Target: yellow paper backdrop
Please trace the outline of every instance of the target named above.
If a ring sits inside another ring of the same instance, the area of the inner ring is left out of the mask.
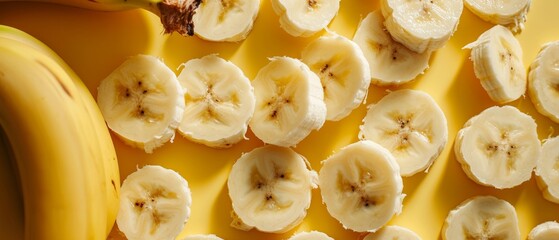
[[[237,64],[251,80],[267,62],[269,57],[278,56],[300,57],[301,50],[311,41],[323,33],[307,38],[293,38],[282,30],[269,0],[262,0],[259,14],[252,31],[246,40],[238,43],[216,43],[204,41],[196,37],[187,38],[176,34],[164,35],[157,16],[142,10],[131,10],[120,12],[99,12],[43,3],[26,3],[20,2],[0,3],[0,24],[16,27],[33,35],[56,51],[77,73],[95,96],[98,83],[128,57],[137,54],[151,54],[163,58],[166,64],[178,74],[180,64],[190,59],[214,53]],[[367,104],[375,103],[390,90],[408,88],[426,91],[438,102],[448,119],[449,141],[441,155],[427,173],[420,173],[404,179],[405,198],[403,212],[389,223],[404,226],[416,232],[424,239],[439,239],[442,226],[448,212],[467,198],[478,195],[493,195],[506,200],[516,207],[522,238],[526,237],[531,228],[544,221],[559,219],[559,205],[544,200],[534,178],[513,189],[499,190],[477,185],[466,176],[456,160],[452,150],[456,133],[468,119],[494,104],[487,95],[474,75],[468,51],[461,48],[493,25],[482,21],[465,8],[457,31],[448,43],[431,57],[429,70],[415,81],[398,88],[370,87]],[[329,215],[321,201],[319,190],[313,190],[313,201],[304,222],[293,230],[283,234],[271,234],[254,231],[245,232],[229,227],[231,206],[226,183],[230,167],[241,154],[263,145],[249,130],[248,139],[229,149],[219,150],[193,143],[178,135],[172,143],[168,143],[151,154],[129,147],[112,135],[118,155],[122,180],[138,167],[149,164],[157,164],[178,171],[189,183],[193,195],[192,214],[178,240],[190,234],[213,233],[225,239],[286,239],[294,233],[309,230],[323,231],[336,239],[359,239],[362,234],[346,230]],[[315,170],[320,170],[321,161],[348,144],[357,141],[358,127],[366,113],[366,105],[362,105],[346,118],[338,122],[327,122],[320,131],[313,132],[294,149],[308,159]],[[559,39],[559,0],[538,0],[532,2],[525,30],[517,36],[524,51],[526,70],[544,43]],[[360,19],[379,7],[378,0],[342,0],[339,13],[330,25],[329,29],[351,39]],[[12,220],[0,220],[0,229],[21,229],[21,205],[9,163],[3,162],[0,166],[5,188],[1,198]],[[559,126],[537,112],[527,96],[510,103],[536,119],[540,140],[556,135]],[[124,239],[114,230],[111,239]]]

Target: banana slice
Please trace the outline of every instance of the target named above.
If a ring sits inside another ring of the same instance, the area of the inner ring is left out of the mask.
[[[554,240],[559,239],[559,223],[558,223],[554,221],[549,221],[540,224],[533,228],[530,232],[527,238],[527,240]]]
[[[485,21],[510,27],[514,32],[518,32],[522,30],[526,21],[526,16],[530,8],[531,0],[481,0],[464,0],[465,6],[476,15]]]
[[[421,240],[421,238],[414,232],[406,228],[398,226],[385,226],[378,231],[373,233],[369,233],[363,240]]]
[[[556,65],[559,60],[559,41],[551,42],[542,47],[538,55],[531,65],[528,77],[528,87],[531,99],[538,112],[554,121],[554,122],[559,123],[559,70]]]
[[[309,232],[301,232],[294,235],[287,240],[335,240],[332,238],[324,233],[316,231],[311,231]]]
[[[428,68],[429,59],[431,54],[430,52],[418,53],[410,50],[406,47],[398,42],[394,41],[383,25],[384,19],[380,11],[377,10],[368,14],[360,23],[354,35],[353,40],[362,50],[369,64],[373,84],[381,86],[396,85],[400,85],[408,82],[414,79]]]
[[[515,209],[511,204],[504,200],[499,199],[492,196],[477,196],[465,201],[449,213],[443,226],[442,235],[443,240],[493,239],[494,240],[520,240],[520,233],[517,216]]]
[[[233,221],[232,226],[244,230],[255,228],[264,232],[282,233],[290,230],[299,224],[306,215],[311,202],[311,189],[317,188],[317,175],[315,171],[310,170],[310,166],[306,159],[289,148],[285,148],[271,145],[266,145],[244,154],[236,161],[231,170],[227,184],[233,208]]]
[[[253,25],[259,11],[260,0],[203,0],[196,11],[193,17],[193,22],[195,26],[194,33],[201,38],[210,41],[218,41],[237,42],[245,39],[253,28]]]
[[[152,153],[155,148],[159,147],[173,138],[180,122],[185,108],[184,97],[184,90],[180,85],[173,71],[168,68],[161,60],[153,56],[145,55],[138,55],[129,58],[118,67],[103,80],[98,88],[97,102],[108,127],[127,143],[133,146],[142,148],[148,153]]]
[[[402,193],[403,184],[398,165],[391,153],[381,146],[371,141],[365,140],[348,145],[327,159],[323,161],[323,165],[319,173],[319,182],[322,198],[330,215],[339,221],[345,228],[360,232],[373,232],[385,225],[394,215],[401,212],[404,195]]]
[[[352,41],[331,31],[327,36],[323,36],[311,42],[302,52],[302,61],[310,67],[310,69],[320,77],[324,93],[324,99],[327,111],[326,120],[338,121],[347,116],[363,102],[368,90],[370,84],[371,76],[369,65],[359,46]]]
[[[130,174],[123,182],[120,193],[120,208],[117,217],[117,224],[119,229],[126,235],[127,239],[132,240],[165,239],[174,239],[182,230],[187,221],[190,216],[190,207],[192,202],[190,189],[186,180],[175,171],[158,166],[152,166],[148,165]]]
[[[183,65],[183,69],[177,78],[182,86],[189,90],[185,95],[186,105],[183,118],[178,128],[180,134],[193,141],[212,147],[229,147],[245,138],[248,127],[248,123],[254,111],[255,105],[255,97],[250,81],[236,65],[215,55],[209,55],[202,58],[190,60]]]
[[[457,159],[461,164],[464,171],[472,180],[482,185],[494,187],[498,189],[512,188],[530,179],[533,170],[540,155],[541,148],[537,133],[537,127],[535,121],[530,116],[521,112],[516,108],[508,105],[502,107],[494,106],[485,110],[478,115],[471,118],[457,134],[454,151]]]
[[[209,235],[191,235],[184,238],[183,240],[223,240],[223,239],[215,235],[211,234]]]
[[[324,95],[320,79],[315,73],[310,70],[308,66],[299,60],[287,57],[275,57],[270,59],[270,63],[263,67],[257,74],[256,78],[252,82],[256,98],[256,106],[254,114],[249,124],[254,134],[261,140],[266,143],[287,147],[295,145],[305,138],[313,130],[317,130],[321,128],[325,121],[327,111],[324,101]]]
[[[434,161],[439,155],[446,145],[448,138],[448,129],[446,117],[441,109],[429,94],[416,90],[405,89],[396,91],[390,93],[381,99],[378,103],[370,105],[367,113],[360,128],[359,138],[374,141],[390,151],[394,156],[400,168],[400,174],[403,176],[410,176],[418,172],[426,170]]]
[[[406,0],[381,0],[381,9],[385,20],[384,25],[393,38],[415,52],[421,53],[433,51],[443,47],[453,34],[457,28],[463,9],[463,4],[462,0],[418,0],[414,1]]]
[[[472,60],[476,77],[481,81],[481,84],[492,100],[501,104],[510,102],[517,99],[526,92],[526,74],[524,65],[522,61],[523,52],[520,44],[509,29],[500,25],[496,25],[482,34],[475,42],[468,44],[464,48],[471,48],[471,60]]]
[[[541,154],[536,166],[535,173],[537,178],[537,182],[539,187],[542,191],[544,198],[550,201],[555,203],[559,203],[559,136],[545,140],[544,144],[542,145]]]
[[[285,30],[289,34],[296,37],[308,37],[318,32],[327,27],[327,26],[337,14],[340,6],[340,0],[271,0],[274,12],[281,18],[279,20],[281,28]]]

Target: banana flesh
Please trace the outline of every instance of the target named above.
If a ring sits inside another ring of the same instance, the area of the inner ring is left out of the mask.
[[[187,181],[178,173],[172,170],[156,165],[148,165],[139,169],[127,176],[123,182],[121,190],[120,207],[117,218],[117,224],[119,228],[126,236],[130,240],[159,239],[175,239],[182,230],[187,221],[190,216],[190,209],[192,202],[191,193]]]
[[[337,14],[340,6],[340,0],[306,0],[302,1],[296,0],[272,0],[272,6],[275,13],[279,16],[280,26],[289,34],[296,37],[309,37],[326,28],[327,26]]]
[[[228,178],[227,185],[233,208],[232,214],[233,218],[232,227],[247,231],[254,228],[264,232],[281,233],[291,230],[303,220],[311,203],[311,190],[317,187],[317,174],[310,167],[309,163],[300,155],[289,148],[280,147],[271,145],[266,145],[244,154],[234,163]]]
[[[504,200],[491,196],[479,196],[466,200],[449,213],[443,226],[442,235],[443,240],[457,240],[480,239],[509,240],[520,240],[520,230],[518,224],[518,218],[514,206]]]
[[[238,66],[215,55],[209,55],[199,59],[192,59],[182,65],[183,69],[179,75],[178,79],[183,88],[187,89],[185,96],[186,105],[178,131],[184,136],[193,141],[202,143],[208,146],[221,148],[229,147],[245,138],[248,127],[248,123],[253,114],[255,106],[255,98],[253,88],[249,80]]]
[[[362,50],[369,65],[373,84],[381,86],[397,85],[401,85],[411,81],[424,72],[428,67],[431,52],[417,53],[409,49],[393,39],[389,32],[384,27],[384,18],[379,10],[377,10],[368,14],[360,23],[354,35],[353,40]]]
[[[249,125],[254,134],[265,143],[286,147],[294,146],[310,134],[311,131],[320,129],[325,121],[327,112],[320,78],[305,64],[297,59],[286,57],[276,57],[270,59],[270,63],[260,69],[252,83],[256,99],[256,105],[253,117],[250,121]]]
[[[481,185],[490,186],[500,189],[511,188],[517,186],[531,178],[532,172],[541,153],[541,148],[537,133],[537,127],[533,118],[514,107],[506,105],[502,107],[494,106],[483,111],[478,115],[471,118],[458,133],[456,137],[454,152],[464,171],[469,178]]]
[[[117,159],[110,135],[93,98],[86,87],[61,58],[46,46],[28,34],[7,26],[0,26],[0,86],[0,124],[8,139],[12,148],[19,173],[24,203],[25,239],[105,239],[112,228],[117,214],[120,183]],[[60,226],[73,226],[61,232]]]
[[[462,0],[420,0],[416,1],[400,0],[381,0],[381,10],[385,19],[384,25],[395,41],[399,42],[411,50],[420,53],[432,51],[442,48],[454,33],[458,25],[463,8],[463,4]]]
[[[441,109],[432,97],[426,93],[416,90],[403,89],[392,92],[385,96],[379,102],[370,105],[366,115],[360,128],[359,138],[374,141],[390,151],[397,161],[402,176],[410,176],[422,171],[426,171],[440,154],[444,148],[448,140],[448,130],[446,117]]]
[[[311,231],[309,232],[301,232],[294,235],[289,238],[288,240],[335,240],[326,234],[321,232],[315,231]]]
[[[550,201],[555,203],[559,203],[559,185],[557,184],[559,181],[559,169],[557,163],[557,159],[559,159],[559,137],[552,138],[546,139],[542,146],[540,158],[538,159],[535,171],[537,182],[539,187],[542,191],[544,198]]]
[[[559,237],[559,223],[558,223],[554,221],[549,221],[540,224],[533,228],[530,232],[527,238],[527,240],[551,240],[558,239]]]
[[[559,41],[551,42],[544,45],[535,59],[531,64],[528,76],[528,88],[530,97],[539,113],[549,118],[554,122],[559,123],[559,73],[556,64],[559,59]]]
[[[363,103],[367,94],[371,79],[371,75],[368,63],[360,48],[352,41],[331,31],[328,35],[320,37],[306,46],[302,53],[302,60],[314,73],[320,77],[321,82],[324,93],[324,101],[326,105],[326,120],[337,121],[342,119],[349,115],[353,110]]]
[[[193,23],[196,27],[194,30],[195,34],[201,38],[211,41],[237,42],[245,39],[252,29],[255,20],[258,14],[260,5],[260,0],[203,0],[193,16]]]
[[[473,62],[475,75],[480,81],[482,86],[493,101],[501,104],[510,102],[516,100],[525,93],[527,80],[525,68],[522,60],[523,52],[520,44],[509,29],[500,25],[496,25],[479,36],[476,41],[465,46],[466,49],[471,49],[471,59]]]
[[[406,228],[398,226],[392,225],[394,226],[386,226],[380,229],[379,231],[372,233],[367,234],[363,240],[395,240],[393,239],[402,240],[421,240],[421,238],[414,232]]]
[[[348,145],[324,161],[319,173],[319,182],[322,198],[330,215],[339,221],[345,228],[360,232],[374,232],[382,227],[395,215],[401,212],[404,195],[402,193],[403,185],[397,162],[389,151],[381,146],[371,141],[365,140]]]
[[[506,26],[512,29],[513,32],[521,32],[527,19],[527,14],[530,8],[531,0],[488,0],[464,0],[464,5],[476,15],[485,21]]]
[[[102,80],[98,88],[97,101],[108,127],[118,135],[125,143],[143,149],[148,153],[152,153],[154,149],[173,139],[175,135],[175,130],[179,125],[182,118],[185,106],[184,97],[184,91],[173,72],[160,60],[155,57],[147,55],[137,55],[129,58]]]

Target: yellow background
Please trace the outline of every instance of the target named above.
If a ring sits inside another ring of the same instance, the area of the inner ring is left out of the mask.
[[[56,51],[77,73],[95,96],[98,83],[129,56],[142,53],[162,57],[167,65],[176,72],[180,64],[190,59],[215,53],[236,63],[251,80],[260,68],[268,63],[267,57],[280,56],[300,57],[301,50],[311,41],[322,33],[310,38],[293,38],[279,27],[278,17],[274,14],[269,0],[263,0],[253,29],[247,39],[238,43],[216,43],[204,41],[196,37],[187,38],[176,34],[164,35],[157,16],[143,10],[133,10],[118,12],[99,12],[43,3],[0,3],[0,24],[16,27],[33,35]],[[449,123],[449,140],[444,150],[427,174],[421,173],[404,179],[405,198],[403,212],[389,223],[407,227],[419,234],[423,239],[439,239],[441,228],[448,212],[467,198],[478,195],[493,195],[508,201],[516,207],[522,238],[526,237],[531,228],[544,221],[559,220],[559,205],[544,200],[534,178],[512,189],[500,190],[477,185],[466,176],[456,160],[452,149],[456,133],[468,119],[494,104],[489,98],[474,75],[468,51],[460,49],[493,25],[483,22],[464,7],[458,30],[447,44],[432,56],[429,69],[415,81],[400,87],[424,90],[433,96],[445,113]],[[189,183],[193,195],[192,215],[178,239],[190,234],[213,233],[225,239],[286,239],[295,232],[311,230],[323,231],[336,239],[357,239],[363,235],[345,229],[328,214],[322,203],[319,190],[314,190],[312,204],[303,223],[285,234],[271,234],[254,231],[245,232],[229,227],[231,206],[226,185],[228,173],[232,165],[241,154],[264,144],[249,131],[249,141],[244,141],[229,149],[217,150],[193,143],[178,135],[173,143],[168,143],[151,155],[130,147],[113,137],[118,156],[122,180],[139,166],[156,163],[179,172]],[[316,171],[320,169],[320,162],[342,147],[357,140],[358,128],[366,112],[366,105],[362,105],[348,117],[338,122],[327,122],[320,131],[315,131],[294,149],[308,159]],[[532,4],[525,30],[517,36],[524,51],[524,59],[526,70],[544,43],[559,39],[559,0],[535,0]],[[339,13],[330,25],[330,29],[351,39],[360,20],[369,12],[379,8],[378,0],[342,0]],[[557,135],[558,125],[536,112],[528,96],[508,104],[519,108],[536,119],[540,140]],[[367,104],[374,103],[386,94],[387,88],[370,86]],[[1,197],[16,196],[14,188],[7,187]],[[16,228],[22,217],[17,214],[8,220]],[[21,204],[12,198],[14,213],[21,209]],[[110,238],[124,239],[115,230]],[[2,163],[2,171],[7,172],[9,165]],[[9,174],[1,178],[12,183]]]

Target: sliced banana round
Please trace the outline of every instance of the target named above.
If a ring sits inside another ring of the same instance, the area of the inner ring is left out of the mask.
[[[398,165],[391,153],[381,146],[371,141],[366,140],[350,144],[323,161],[323,165],[319,173],[319,182],[322,198],[330,215],[339,221],[345,228],[360,232],[374,232],[383,226],[396,214],[401,212],[404,195],[402,194],[403,184]]]
[[[340,0],[272,0],[272,6],[274,11],[279,17],[280,26],[289,34],[296,37],[308,37],[326,28],[327,26],[337,14],[340,6]]]
[[[163,239],[173,239],[180,234],[190,215],[190,209],[192,201],[191,194],[187,181],[175,171],[159,166],[153,165],[149,165],[141,168],[126,177],[122,184],[120,192],[120,206],[116,221],[118,227],[125,235],[130,240]]]
[[[354,35],[353,40],[362,50],[369,64],[373,84],[381,86],[394,85],[400,85],[408,82],[414,79],[428,68],[429,60],[431,52],[418,53],[414,52],[398,42],[394,41],[383,25],[384,19],[380,11],[377,10],[370,13],[361,21]]]
[[[193,22],[195,26],[194,33],[201,38],[210,41],[220,41],[235,42],[243,40],[248,36],[253,27],[254,22],[259,12],[260,0],[205,0],[200,3],[193,17]]]
[[[428,94],[418,90],[405,89],[392,92],[381,99],[378,103],[370,105],[366,115],[360,128],[359,138],[374,141],[390,151],[397,161],[402,176],[410,176],[427,169],[441,153],[447,143],[448,137],[448,129],[446,117],[441,109],[432,97]]]
[[[540,224],[533,228],[530,232],[527,238],[527,240],[554,240],[559,239],[559,223],[558,223],[554,221],[549,221]]]
[[[559,41],[551,42],[543,46],[536,58],[531,65],[528,77],[528,87],[531,99],[539,113],[549,118],[554,122],[559,123],[559,68],[557,68],[557,64],[559,61]]]
[[[381,0],[381,9],[385,20],[384,25],[394,39],[413,51],[420,53],[433,51],[443,47],[456,30],[463,10],[463,4],[462,0],[417,0],[413,1],[407,0]]]
[[[550,201],[555,203],[559,203],[559,136],[545,140],[542,146],[540,158],[538,159],[535,171],[535,174],[537,178],[537,182],[539,187],[542,191],[544,198]]]
[[[509,29],[500,25],[496,25],[482,34],[476,41],[465,46],[464,48],[470,48],[475,75],[480,81],[482,86],[493,101],[501,104],[510,102],[516,100],[526,92],[526,73],[522,58],[523,52],[520,44]]]
[[[294,146],[308,136],[312,130],[317,130],[321,128],[325,121],[327,111],[324,101],[324,95],[319,77],[313,72],[309,68],[306,64],[297,59],[286,57],[275,57],[270,59],[270,63],[265,66],[258,72],[256,77],[252,82],[256,98],[256,105],[253,117],[249,123],[250,128],[256,136],[264,142],[267,143],[285,147]]]
[[[324,233],[316,231],[311,231],[309,232],[301,232],[294,235],[287,240],[335,240],[332,238]]]
[[[223,240],[223,239],[217,236],[212,234],[206,235],[196,234],[198,235],[191,235],[184,238],[183,240]]]
[[[324,92],[324,99],[327,111],[326,120],[337,121],[346,117],[363,102],[367,94],[371,79],[371,75],[368,63],[361,49],[351,40],[331,32],[328,35],[318,38],[310,43],[302,52],[302,61],[309,66],[311,70],[319,76],[321,81]]]
[[[514,107],[506,105],[502,107],[494,106],[483,111],[478,115],[471,118],[457,134],[454,151],[457,159],[461,164],[464,171],[471,179],[481,185],[490,186],[500,189],[512,188],[530,179],[537,160],[540,156],[541,148],[537,133],[537,126],[533,118]]]
[[[492,0],[464,0],[465,6],[476,15],[485,21],[510,27],[514,32],[518,32],[522,30],[526,21],[526,16],[530,8],[531,0],[498,0],[500,1]]]
[[[421,238],[414,232],[409,229],[399,226],[385,226],[378,231],[373,233],[368,233],[363,240],[421,240]]]
[[[233,208],[233,221],[232,226],[244,230],[255,228],[264,232],[282,233],[290,230],[299,224],[306,215],[311,202],[311,190],[317,187],[317,173],[310,169],[310,165],[306,159],[291,149],[270,145],[266,145],[244,154],[236,161],[230,172],[227,184]]]
[[[153,56],[145,55],[137,55],[128,58],[102,81],[98,89],[97,102],[108,127],[127,143],[133,146],[142,148],[148,153],[172,139],[181,120],[185,108],[184,97],[184,90],[180,85],[173,71],[166,66],[161,60]]]
[[[449,213],[444,223],[442,231],[442,236],[443,240],[493,239],[496,240],[520,240],[520,233],[517,216],[515,209],[511,204],[504,200],[491,196],[477,196],[466,200]]]
[[[245,138],[248,127],[248,123],[253,114],[255,106],[255,98],[253,89],[249,79],[244,74],[241,69],[234,64],[215,55],[208,55],[199,59],[193,59],[183,64],[183,69],[178,77],[180,84],[188,90],[185,94],[185,108],[184,115],[178,129],[179,133],[189,139],[212,147],[229,147]]]

